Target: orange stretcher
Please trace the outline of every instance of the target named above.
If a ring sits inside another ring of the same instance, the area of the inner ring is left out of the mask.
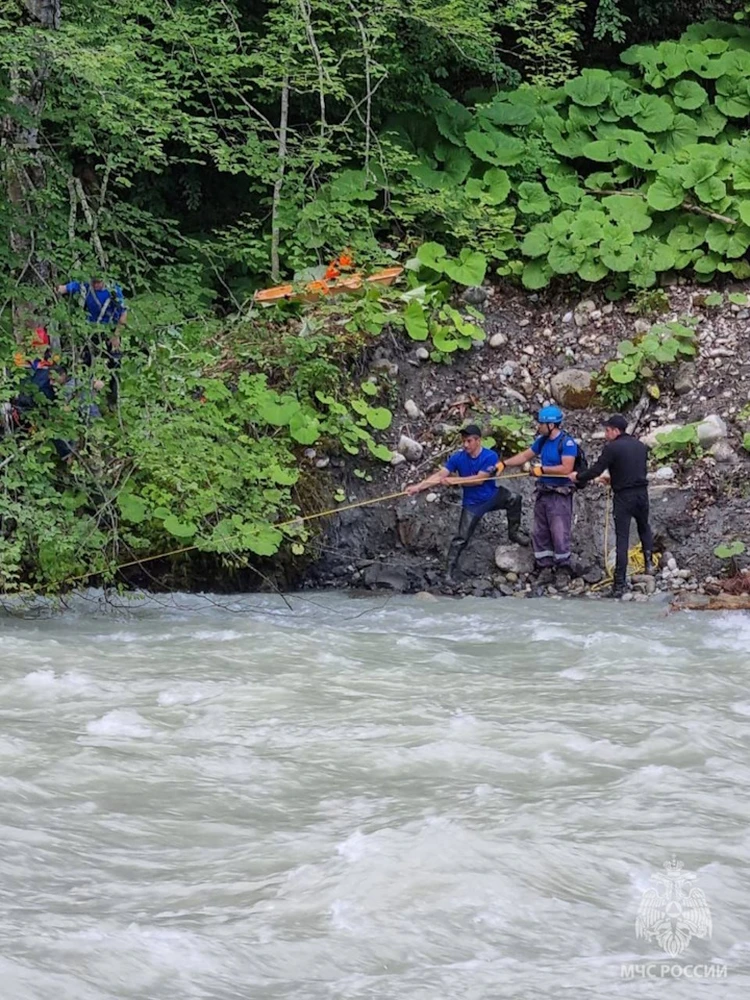
[[[311,302],[325,296],[357,291],[368,284],[386,286],[391,285],[404,270],[403,266],[393,266],[367,276],[358,273],[348,276],[340,276],[333,279],[314,281],[300,289],[291,284],[287,284],[257,291],[254,295],[254,301],[261,305],[270,305],[285,301]]]

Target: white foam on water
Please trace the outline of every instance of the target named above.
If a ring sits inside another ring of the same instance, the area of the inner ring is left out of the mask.
[[[119,709],[108,712],[100,718],[87,722],[86,730],[89,735],[94,736],[131,738],[147,738],[153,735],[153,730],[136,711],[128,709]]]

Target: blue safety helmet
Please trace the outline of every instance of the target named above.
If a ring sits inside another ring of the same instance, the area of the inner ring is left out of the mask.
[[[546,406],[539,411],[538,416],[539,423],[556,424],[561,424],[563,420],[563,412],[558,406]]]

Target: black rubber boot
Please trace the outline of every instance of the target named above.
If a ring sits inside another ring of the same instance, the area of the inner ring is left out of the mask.
[[[644,565],[644,573],[649,576],[655,575],[655,568],[653,562],[653,555],[649,550],[643,549]]]
[[[521,528],[521,504],[519,503],[516,508],[509,510],[507,514],[508,522],[508,534],[509,540],[513,543],[525,546],[530,545],[530,538]]]
[[[554,568],[550,566],[544,567],[540,570],[536,581],[538,585],[547,585],[552,583],[554,579]]]
[[[615,582],[610,590],[606,596],[613,599],[621,599],[624,595],[626,591],[626,586],[622,583]]]

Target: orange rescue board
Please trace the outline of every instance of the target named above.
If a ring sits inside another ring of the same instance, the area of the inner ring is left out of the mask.
[[[283,301],[299,301],[310,302],[324,296],[357,291],[367,284],[371,284],[387,286],[393,283],[404,270],[402,266],[394,266],[365,277],[361,274],[356,274],[346,277],[311,282],[305,288],[296,290],[291,283],[255,292],[254,301],[262,305],[270,305]]]

